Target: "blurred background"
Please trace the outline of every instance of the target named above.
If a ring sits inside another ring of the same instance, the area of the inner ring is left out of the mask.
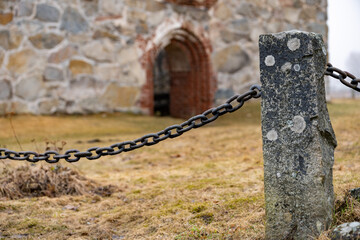
[[[332,0],[328,0],[328,21],[329,33],[329,61],[335,66],[344,70],[346,70],[358,77],[360,76],[360,13],[360,0],[348,0],[344,1]],[[330,96],[335,98],[352,97],[359,97],[360,94],[347,88],[344,88],[340,82],[329,79],[329,90]]]

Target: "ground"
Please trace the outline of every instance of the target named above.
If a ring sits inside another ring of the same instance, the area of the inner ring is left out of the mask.
[[[101,185],[113,185],[117,188],[111,196],[98,195],[93,193],[78,196],[42,197],[23,198],[14,200],[4,198],[0,199],[0,238],[47,239],[264,239],[264,226],[265,222],[262,149],[259,101],[253,101],[235,113],[225,115],[211,125],[191,131],[176,139],[168,140],[157,145],[92,161],[85,160],[72,164],[61,162],[62,166],[68,167]],[[65,144],[64,149],[74,149],[84,150],[93,146],[107,146],[117,142],[134,139],[145,134],[158,131],[169,125],[180,123],[184,120],[164,117],[160,118],[127,114],[101,114],[86,116],[17,116],[0,118],[0,145],[16,150],[33,150],[44,151],[46,147],[61,147]],[[338,144],[335,155],[334,184],[337,202],[333,226],[346,221],[360,221],[360,204],[345,196],[348,189],[360,187],[360,140],[358,118],[360,114],[359,102],[353,100],[333,101],[328,105],[331,119],[337,136]],[[0,162],[2,171],[12,170],[21,165],[28,165],[29,169],[49,166],[45,162],[34,166],[28,163],[6,161]],[[329,239],[329,232],[325,232],[319,239]]]

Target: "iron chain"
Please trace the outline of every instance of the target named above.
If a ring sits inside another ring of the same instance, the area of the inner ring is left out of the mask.
[[[355,77],[354,75],[348,72],[335,67],[330,63],[328,63],[327,66],[327,68],[324,74],[340,80],[340,82],[344,84],[346,86],[353,89],[354,90],[360,92],[360,88],[358,86],[359,82],[360,84],[360,79]],[[345,80],[348,77],[352,80],[349,82]]]
[[[65,154],[61,154],[56,151],[47,151],[41,154],[30,151],[24,151],[18,152],[6,149],[7,148],[0,148],[0,160],[5,159],[34,162],[45,161],[48,163],[57,163],[62,159],[68,162],[76,162],[83,158],[90,160],[94,160],[103,156],[119,154],[123,152],[127,152],[146,146],[154,145],[169,138],[175,138],[192,129],[198,128],[214,121],[219,117],[227,113],[231,113],[241,108],[245,102],[253,98],[259,98],[261,95],[261,88],[257,85],[253,85],[250,90],[240,95],[236,95],[230,98],[223,104],[217,107],[212,108],[199,115],[190,118],[186,121],[178,125],[170,126],[159,132],[145,135],[137,139],[114,144],[108,147],[93,147],[88,149],[87,151],[81,152],[75,149],[67,150]]]

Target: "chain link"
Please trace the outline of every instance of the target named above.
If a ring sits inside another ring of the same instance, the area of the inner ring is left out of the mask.
[[[340,80],[340,82],[344,84],[346,86],[353,89],[354,90],[360,92],[360,88],[358,86],[359,82],[360,84],[360,79],[355,77],[354,75],[348,72],[335,67],[330,63],[328,63],[327,66],[327,68],[324,74]],[[345,80],[348,77],[352,80],[349,82]]]
[[[64,155],[54,151],[47,151],[41,154],[30,151],[25,151],[17,152],[4,148],[0,148],[0,160],[4,159],[8,159],[20,161],[27,161],[32,162],[45,161],[48,163],[56,163],[63,159],[68,162],[76,162],[83,158],[90,160],[98,159],[103,156],[119,154],[123,152],[127,152],[146,146],[151,146],[156,144],[169,138],[175,138],[190,130],[201,127],[216,120],[218,117],[227,113],[231,113],[241,108],[245,102],[253,98],[259,98],[261,95],[261,88],[257,85],[253,85],[250,90],[240,95],[236,95],[230,98],[222,105],[207,110],[203,113],[190,118],[186,121],[178,125],[172,125],[159,132],[145,135],[132,141],[127,141],[119,143],[116,143],[108,147],[93,147],[88,149],[87,151],[81,152],[75,149],[67,150]]]

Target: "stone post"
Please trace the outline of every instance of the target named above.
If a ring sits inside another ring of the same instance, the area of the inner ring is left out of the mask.
[[[261,35],[259,40],[260,54],[260,71],[262,87],[262,122],[265,194],[266,208],[266,239],[312,239],[328,228],[332,220],[334,195],[333,188],[332,170],[334,159],[334,149],[337,143],[329,118],[326,103],[324,80],[324,74],[326,63],[326,49],[320,34],[295,31]]]

